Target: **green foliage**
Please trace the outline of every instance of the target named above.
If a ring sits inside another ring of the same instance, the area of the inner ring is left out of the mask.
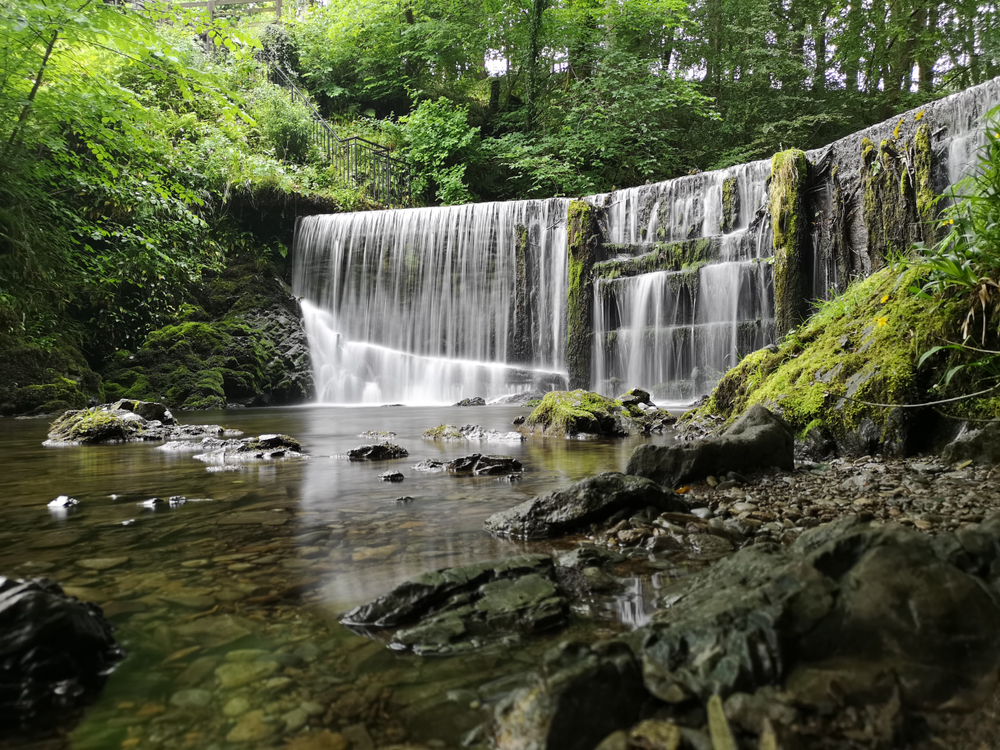
[[[976,334],[982,344],[1000,332],[997,314],[1000,302],[1000,173],[1000,125],[994,110],[985,131],[986,143],[979,149],[976,170],[958,185],[952,197],[954,202],[942,211],[941,227],[946,234],[932,247],[920,247],[924,262],[929,270],[929,280],[920,290],[926,295],[959,295],[965,297],[969,306],[962,327],[963,339]]]
[[[292,101],[288,92],[272,84],[262,84],[251,92],[250,111],[256,121],[257,127],[264,141],[279,159],[304,163],[308,160],[312,144],[311,137],[313,122],[309,111],[302,105]]]
[[[473,198],[464,179],[468,160],[475,159],[480,129],[468,126],[466,109],[455,106],[442,96],[435,101],[423,100],[412,114],[401,118],[406,155],[413,168],[413,191],[415,195],[433,194],[441,204],[454,204],[468,202]]]

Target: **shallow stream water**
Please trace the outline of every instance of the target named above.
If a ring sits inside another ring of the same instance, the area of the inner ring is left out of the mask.
[[[519,444],[438,443],[421,439],[422,430],[444,423],[505,430],[524,407],[311,407],[179,414],[182,423],[215,423],[253,435],[279,431],[299,439],[310,458],[226,470],[194,460],[191,454],[160,451],[157,443],[57,448],[43,448],[48,420],[0,420],[4,491],[0,503],[0,575],[51,577],[81,599],[101,604],[129,655],[77,727],[64,736],[39,743],[24,737],[0,739],[3,747],[146,748],[272,747],[323,728],[343,734],[357,750],[409,741],[452,747],[485,717],[484,707],[517,684],[517,674],[537,665],[540,651],[567,637],[612,634],[641,620],[643,579],[630,580],[632,594],[578,613],[570,629],[509,649],[494,649],[472,656],[432,659],[394,652],[339,625],[337,615],[422,572],[527,551],[548,551],[554,546],[493,539],[481,529],[486,516],[600,471],[623,470],[631,451],[646,438],[588,442],[536,437]],[[414,471],[412,465],[426,458],[449,459],[476,452],[512,455],[524,465],[523,479],[468,478]],[[350,462],[342,455],[354,446],[375,441],[358,437],[365,430],[391,430],[410,457],[390,462]],[[63,516],[50,512],[46,503],[63,493],[80,499],[78,508]],[[145,509],[144,500],[184,496],[182,505]],[[391,468],[405,474],[402,483],[381,482],[379,474]],[[572,538],[555,546],[573,547]]]

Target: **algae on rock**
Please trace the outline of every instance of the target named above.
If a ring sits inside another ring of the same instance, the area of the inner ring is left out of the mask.
[[[591,375],[593,287],[592,270],[595,263],[601,259],[600,233],[597,224],[595,208],[586,202],[577,200],[570,203],[568,210],[568,272],[566,361],[570,388],[588,387]]]
[[[808,164],[804,151],[792,149],[773,155],[772,161],[769,206],[773,236],[774,263],[775,324],[778,337],[782,337],[800,323],[807,311],[807,293],[809,285],[808,250],[809,237],[806,192],[808,185]]]

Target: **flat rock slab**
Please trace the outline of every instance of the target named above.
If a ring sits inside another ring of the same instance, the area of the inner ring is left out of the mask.
[[[391,636],[390,647],[428,654],[458,653],[471,650],[489,643],[560,626],[567,622],[568,604],[554,577],[554,563],[548,555],[523,555],[426,573],[400,585],[387,594],[344,614],[340,621],[355,630],[371,635],[373,629],[400,628]]]
[[[351,460],[389,460],[403,458],[409,455],[407,450],[401,446],[387,442],[370,445],[362,445],[348,451],[346,456]]]
[[[568,534],[598,522],[606,522],[618,515],[625,517],[651,506],[662,512],[688,513],[688,508],[681,496],[648,479],[614,472],[608,472],[576,483],[565,489],[538,496],[511,509],[497,513],[487,518],[484,524],[486,530],[497,535],[528,539],[548,538]]]
[[[756,404],[720,436],[696,441],[667,445],[641,445],[632,452],[625,473],[651,479],[667,487],[675,487],[713,475],[747,471],[767,467],[776,467],[790,471],[794,469],[794,433],[784,422],[762,406]]]
[[[130,558],[126,556],[118,557],[81,559],[76,562],[77,565],[89,570],[102,571],[118,567],[129,562]]]
[[[239,439],[221,440],[214,438],[204,438],[199,446],[206,452],[194,455],[195,459],[210,463],[225,463],[229,464],[252,463],[282,459],[292,459],[303,458],[300,442],[285,434],[266,434],[258,436]],[[167,444],[161,448],[167,448],[172,444]]]

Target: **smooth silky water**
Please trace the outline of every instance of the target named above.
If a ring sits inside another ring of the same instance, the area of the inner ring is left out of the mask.
[[[251,435],[278,431],[299,438],[310,458],[228,470],[194,460],[191,454],[159,451],[156,443],[44,448],[48,420],[0,420],[0,448],[5,456],[4,524],[0,531],[0,570],[10,575],[51,577],[73,594],[102,605],[128,655],[75,731],[46,748],[223,747],[239,716],[226,716],[244,699],[247,711],[262,710],[281,729],[290,712],[323,709],[308,722],[335,730],[366,723],[380,745],[395,736],[454,743],[485,716],[468,695],[495,698],[518,683],[502,677],[536,667],[540,651],[566,638],[608,635],[644,622],[651,587],[661,585],[663,576],[625,579],[625,592],[614,601],[595,602],[589,612],[577,611],[570,629],[536,637],[513,649],[494,648],[472,656],[425,658],[393,652],[380,643],[351,633],[337,622],[337,615],[422,572],[516,553],[573,547],[575,539],[532,545],[490,537],[481,522],[492,513],[603,470],[622,470],[633,448],[648,439],[581,441],[538,437],[516,444],[438,443],[421,439],[422,430],[444,423],[506,430],[524,407],[311,407],[179,414],[182,423],[218,423]],[[511,454],[524,464],[523,479],[517,482],[416,472],[411,466],[426,458],[449,459],[474,452]],[[365,430],[391,430],[410,454],[406,460],[352,463],[342,456],[351,447],[374,441],[358,437]],[[223,689],[214,670],[232,659],[277,660],[281,666],[242,687]],[[45,505],[60,493],[80,499],[77,511],[54,516]],[[183,506],[150,510],[139,505],[147,499],[186,496]],[[378,475],[391,467],[406,475],[402,483],[381,482]],[[281,731],[246,746],[276,745]],[[27,740],[7,738],[3,747],[27,747]],[[414,498],[407,505],[392,502],[400,495]]]

